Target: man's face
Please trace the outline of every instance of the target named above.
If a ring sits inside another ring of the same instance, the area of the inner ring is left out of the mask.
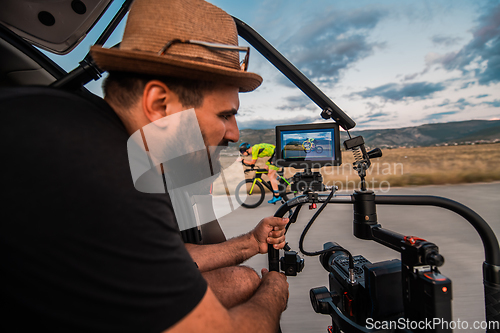
[[[237,142],[239,139],[239,132],[235,117],[236,113],[239,108],[239,87],[224,85],[218,85],[215,89],[209,92],[205,93],[202,105],[195,110],[205,144],[211,157],[212,162],[218,160],[221,148],[215,150],[215,147],[226,147],[229,142]]]

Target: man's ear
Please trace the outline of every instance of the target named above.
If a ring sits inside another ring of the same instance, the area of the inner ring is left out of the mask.
[[[163,82],[156,80],[151,80],[146,85],[143,91],[142,108],[144,115],[148,118],[150,122],[153,122],[171,114],[182,111],[182,105],[179,101],[178,96],[166,86]]]

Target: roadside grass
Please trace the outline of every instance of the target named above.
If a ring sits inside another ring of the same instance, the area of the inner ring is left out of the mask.
[[[372,160],[372,164],[367,173],[366,180],[371,188],[379,188],[421,185],[436,185],[500,181],[500,144],[483,144],[481,145],[471,145],[409,148],[389,149],[384,150],[381,158]],[[325,182],[330,185],[334,183],[338,186],[347,189],[352,189],[351,183],[360,181],[355,171],[347,171],[346,166],[352,169],[353,157],[351,152],[342,152],[343,166],[336,169],[324,170]]]
[[[367,185],[370,189],[385,189],[391,187],[456,184],[463,183],[490,182],[500,180],[500,143],[495,144],[467,145],[450,146],[385,149],[381,158],[374,159],[366,177]],[[320,169],[326,185],[337,185],[340,190],[353,190],[359,188],[359,178],[356,171],[351,168],[354,161],[352,153],[343,151],[342,156],[342,166],[336,167],[324,167]],[[285,168],[285,177],[289,177],[301,170]],[[265,165],[265,160],[259,160],[257,165],[261,166]],[[246,178],[253,177],[252,172]]]

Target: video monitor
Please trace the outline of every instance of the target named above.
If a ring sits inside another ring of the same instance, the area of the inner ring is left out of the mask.
[[[341,165],[340,139],[339,128],[338,124],[329,122],[329,123],[299,125],[279,126],[276,127],[276,151],[277,165],[281,167],[293,167],[297,169],[306,169],[319,168],[323,166],[337,166]]]

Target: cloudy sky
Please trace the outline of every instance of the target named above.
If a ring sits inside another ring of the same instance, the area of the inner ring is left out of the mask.
[[[255,29],[316,84],[357,123],[356,129],[405,127],[427,123],[479,119],[500,119],[500,0],[492,1],[447,0],[417,1],[389,0],[385,1],[277,0],[236,1],[232,0],[209,0],[214,4],[247,23]],[[250,70],[263,75],[264,83],[255,92],[241,94],[241,106],[238,117],[240,128],[271,128],[277,125],[320,121],[320,109],[257,52],[252,49],[250,59]],[[99,92],[99,83],[88,85],[94,91]],[[118,41],[116,36],[110,43]]]
[[[326,93],[332,100],[357,122],[356,128],[381,128],[411,126],[432,122],[443,122],[474,119],[500,119],[500,1],[319,1],[284,0],[238,2],[226,0],[211,0],[217,5],[251,25]],[[260,73],[266,81],[255,93],[241,95],[242,105],[239,120],[242,127],[271,127],[284,121],[296,123],[318,121],[320,110],[274,68],[253,52],[251,56],[250,70]]]

